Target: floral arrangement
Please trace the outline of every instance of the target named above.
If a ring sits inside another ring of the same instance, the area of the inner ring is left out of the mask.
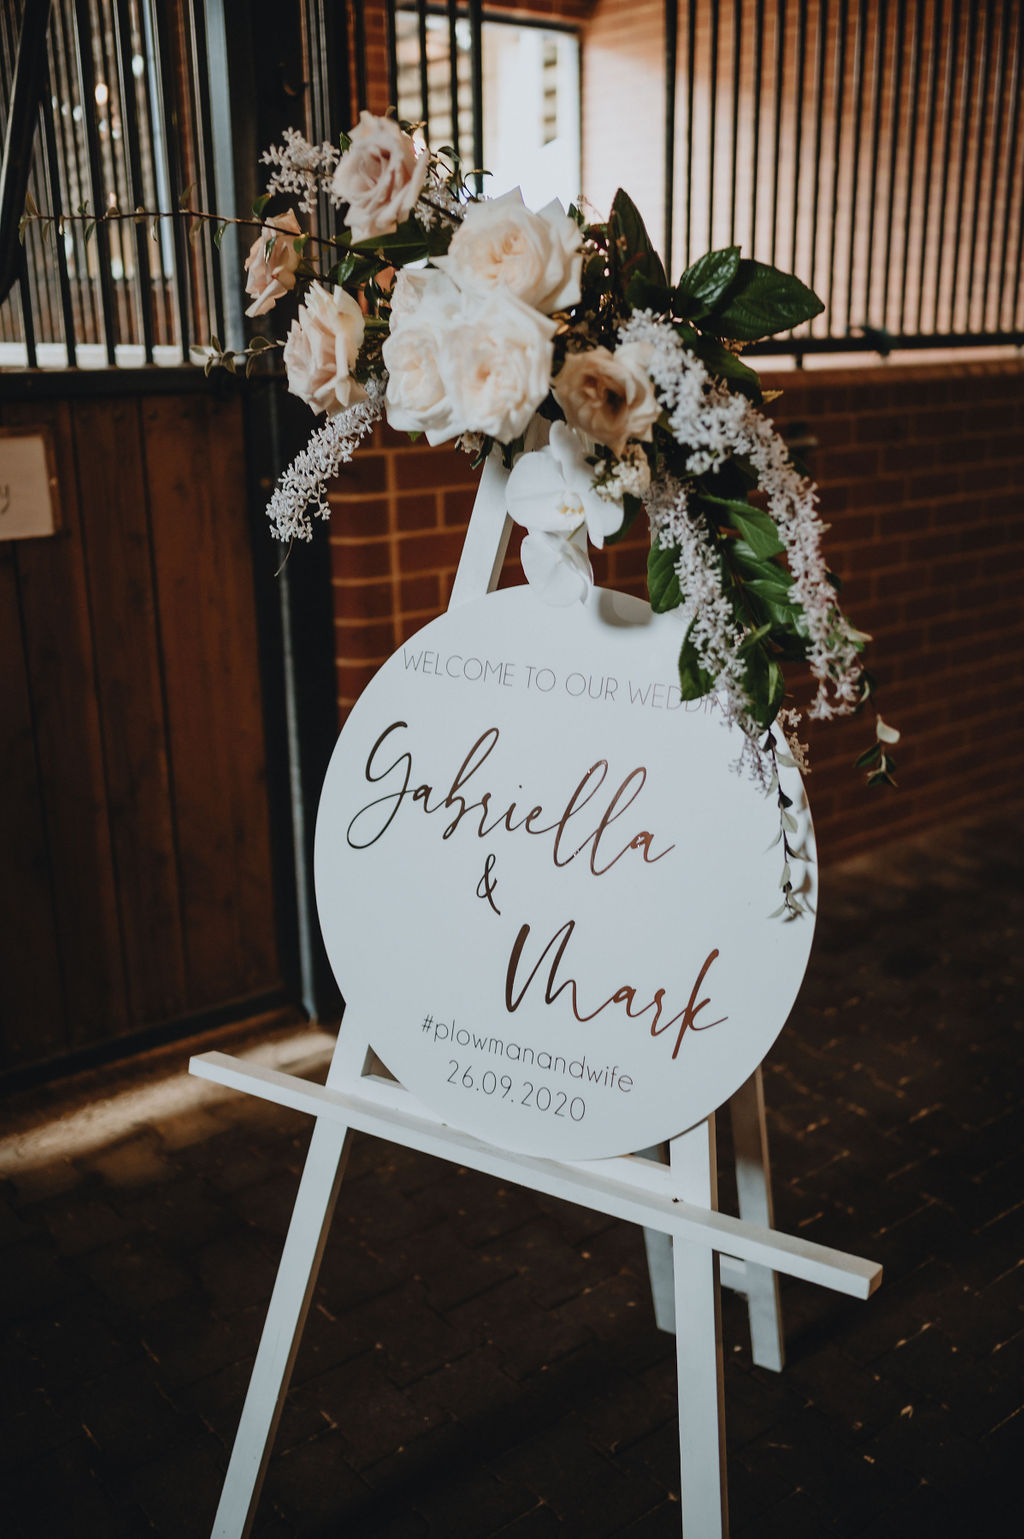
[[[742,761],[779,800],[784,912],[800,909],[790,877],[792,818],[775,769],[782,762],[808,767],[796,731],[800,715],[786,705],[788,668],[808,668],[816,688],[808,714],[826,718],[860,709],[872,691],[860,657],[867,638],[842,613],[836,580],[825,565],[815,491],[760,408],[766,402],[756,373],[739,356],[745,344],[796,327],[824,306],[798,279],[727,248],[703,255],[672,284],[632,201],[619,190],[606,221],[589,221],[579,207],[528,209],[517,190],[489,200],[472,191],[452,150],[418,151],[409,125],[365,113],[339,146],[310,144],[293,129],[262,157],[271,175],[252,212],[259,229],[245,263],[248,317],[262,317],[287,297],[300,299],[285,340],[256,336],[241,355],[213,342],[205,366],[251,367],[270,350],[281,347],[288,388],[324,419],[279,482],[267,509],[273,531],[285,542],[311,539],[314,518],[328,518],[327,486],[379,419],[433,444],[453,442],[479,461],[498,453],[508,471],[507,511],[526,531],[520,554],[525,576],[547,602],[567,605],[584,598],[594,582],[588,547],[614,544],[645,509],[650,527],[648,590],[653,610],[680,614],[679,682],[684,700],[715,695],[725,717],[745,734]],[[892,783],[891,745],[900,735],[878,717],[874,743],[860,759],[871,784]],[[303,230],[298,214],[311,214],[322,197],[343,213],[343,230],[331,239]],[[181,211],[222,228],[230,222],[187,206]],[[265,212],[275,194],[295,201],[283,214]]]

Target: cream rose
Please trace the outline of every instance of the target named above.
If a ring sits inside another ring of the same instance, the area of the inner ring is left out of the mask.
[[[648,343],[626,343],[613,353],[603,347],[568,355],[552,386],[553,392],[569,423],[597,442],[611,447],[616,454],[621,454],[629,438],[651,441],[652,429],[660,410],[646,365],[650,354]]]
[[[582,261],[582,233],[556,200],[537,213],[526,208],[518,187],[496,199],[470,205],[458,230],[454,233],[446,256],[436,258],[436,265],[447,273],[462,289],[484,291],[503,289],[515,295],[526,304],[548,315],[579,302]]]
[[[329,415],[366,397],[363,388],[350,374],[361,345],[365,327],[364,319],[359,307],[343,288],[337,287],[330,293],[314,282],[289,332],[283,352],[289,391],[305,401],[315,413],[325,412]]]
[[[393,233],[412,210],[423,188],[429,163],[427,154],[417,157],[411,137],[402,131],[393,119],[376,117],[364,110],[350,136],[350,146],[341,159],[332,177],[331,194],[336,202],[349,205],[344,220],[352,232],[352,240],[358,242]]]
[[[397,431],[423,431],[431,444],[442,443],[464,428],[449,393],[443,370],[447,337],[458,322],[461,297],[451,282],[440,273],[428,270],[401,271],[392,290],[391,331],[381,351],[388,374],[386,401],[388,421]]]
[[[283,295],[294,287],[296,270],[300,260],[293,237],[303,234],[292,209],[266,222],[251,247],[244,264],[247,275],[245,292],[254,300],[245,312],[248,317],[260,316],[270,310]]]
[[[523,433],[549,390],[556,324],[508,292],[500,290],[486,297],[465,295],[459,320],[446,337],[442,369],[462,430],[478,431],[506,444]]]

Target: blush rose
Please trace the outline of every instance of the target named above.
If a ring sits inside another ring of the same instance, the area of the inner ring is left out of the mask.
[[[377,117],[364,110],[350,136],[350,146],[341,159],[332,178],[331,193],[336,203],[348,205],[345,220],[355,242],[370,240],[396,231],[399,224],[410,215],[423,189],[429,162],[427,154],[417,157],[411,137],[402,131],[393,119]]]
[[[365,322],[358,305],[340,286],[329,292],[314,281],[289,332],[283,352],[289,391],[305,401],[315,413],[325,412],[330,416],[343,408],[366,398],[364,389],[353,377],[351,371],[363,340]]]
[[[582,261],[582,233],[556,200],[537,213],[526,208],[518,187],[495,199],[468,206],[461,225],[453,236],[446,256],[435,258],[436,264],[462,288],[483,291],[505,290],[547,315],[579,302]]]
[[[613,352],[601,346],[585,352],[568,354],[553,384],[553,392],[569,423],[597,442],[609,446],[617,455],[621,455],[629,438],[651,441],[652,427],[661,411],[646,366],[650,350],[646,343],[626,343]]]
[[[293,238],[303,234],[292,209],[267,221],[251,247],[244,264],[246,275],[246,293],[253,301],[244,313],[251,318],[261,315],[270,310],[283,295],[294,287],[300,258]]]

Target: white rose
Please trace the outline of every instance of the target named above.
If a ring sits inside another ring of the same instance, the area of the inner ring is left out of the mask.
[[[247,275],[245,292],[254,300],[245,312],[248,317],[254,317],[268,312],[283,295],[295,286],[295,275],[300,259],[293,237],[302,233],[293,210],[267,221],[251,247],[244,264]]]
[[[349,205],[344,220],[351,229],[353,242],[365,241],[395,232],[398,226],[411,212],[423,188],[429,163],[427,154],[417,157],[412,139],[390,118],[375,117],[364,109],[350,136],[350,147],[341,158],[332,178],[331,193],[336,203]]]
[[[648,343],[629,343],[621,346],[613,353],[601,346],[581,353],[568,354],[551,388],[569,423],[596,441],[610,447],[620,456],[629,438],[651,441],[653,424],[661,411],[646,366],[651,353]]]
[[[443,369],[446,340],[459,320],[460,296],[452,283],[440,273],[427,270],[401,271],[392,290],[391,331],[381,351],[388,374],[386,400],[388,421],[397,431],[423,431],[432,445],[455,436],[464,426],[449,395]]]
[[[556,324],[506,291],[499,290],[486,297],[465,295],[458,321],[446,335],[441,366],[462,429],[480,432],[506,444],[523,433],[549,390]]]
[[[525,303],[548,315],[579,302],[582,261],[582,233],[556,200],[537,213],[526,208],[518,187],[496,199],[470,205],[451,241],[447,255],[434,260],[462,289],[510,291]]]
[[[330,294],[317,283],[313,283],[286,340],[283,352],[289,391],[305,401],[315,413],[324,412],[331,416],[342,408],[366,398],[362,386],[352,378],[351,371],[363,340],[365,322],[360,308],[342,287],[337,287]]]

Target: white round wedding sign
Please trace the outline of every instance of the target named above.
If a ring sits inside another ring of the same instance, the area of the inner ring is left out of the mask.
[[[798,826],[787,838],[804,859],[791,863],[806,914],[790,921],[776,916],[782,860],[777,799],[733,769],[743,742],[710,702],[683,702],[674,674],[682,627],[636,599],[597,589],[585,605],[554,609],[520,586],[453,609],[424,628],[384,665],[351,712],[328,768],[316,829],[315,888],[326,948],[347,1005],[343,1030],[360,1028],[391,1073],[444,1121],[506,1149],[559,1158],[597,1158],[643,1149],[691,1127],[721,1105],[760,1064],[792,1007],[809,956],[815,903],[814,836],[797,772],[781,772]]]

